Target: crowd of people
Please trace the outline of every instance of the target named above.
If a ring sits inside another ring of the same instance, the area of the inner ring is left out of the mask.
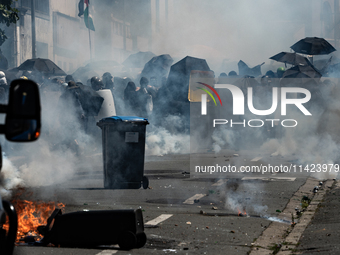
[[[66,106],[67,111],[63,110],[58,113],[59,122],[64,126],[68,126],[70,130],[75,130],[82,128],[85,132],[89,133],[93,132],[93,128],[95,122],[94,117],[98,112],[102,101],[98,101],[92,104],[88,104],[89,97],[84,97],[84,91],[91,91],[92,99],[95,92],[106,89],[111,91],[114,101],[117,115],[128,116],[136,116],[153,119],[152,123],[157,125],[160,121],[161,115],[174,114],[175,110],[188,106],[174,97],[167,87],[167,79],[165,76],[157,82],[155,77],[150,77],[150,81],[145,77],[141,77],[137,80],[129,79],[124,79],[125,83],[119,85],[119,91],[116,86],[113,75],[109,72],[103,73],[101,77],[94,76],[86,80],[86,85],[69,75],[62,77],[46,77],[42,74],[37,72],[24,71],[19,78],[34,80],[38,85],[40,89],[43,106],[45,101],[51,101],[51,92],[60,92],[54,95],[60,97],[56,100],[57,108],[61,110],[62,106]],[[249,75],[238,75],[234,70],[228,73],[222,73],[215,79],[217,83],[225,83],[227,78],[244,81],[237,84],[243,91],[246,96],[248,86],[258,86],[254,89],[255,103],[256,105],[256,98],[260,99],[259,104],[263,103],[265,95],[271,96],[271,91],[270,87],[281,87],[279,83],[286,70],[282,66],[275,71],[268,70],[262,77],[256,77]],[[4,72],[0,71],[0,102],[4,103],[8,97],[8,85],[10,81],[6,76]],[[321,98],[321,93],[315,85],[316,90],[313,94]],[[80,126],[74,123],[81,123]],[[267,101],[271,104],[271,99]],[[265,109],[269,108],[266,104]],[[49,128],[44,127],[45,130]]]

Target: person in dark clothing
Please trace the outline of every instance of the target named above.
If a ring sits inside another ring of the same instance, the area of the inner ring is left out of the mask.
[[[79,134],[79,130],[84,130],[84,124],[85,116],[79,98],[80,93],[79,88],[74,81],[70,81],[67,87],[59,98],[57,107],[59,112],[59,123],[63,130],[68,130],[67,136],[62,136],[61,143],[60,144],[72,149],[79,156],[79,148],[77,140],[77,135]]]
[[[137,115],[138,109],[138,102],[136,88],[137,90],[136,86],[134,82],[130,81],[127,85],[124,91],[125,113],[126,111],[127,115]]]
[[[72,75],[66,75],[65,78],[65,83],[69,83],[71,81],[75,81]]]
[[[105,72],[102,77],[102,79],[104,86],[105,89],[110,89],[111,91],[115,88],[114,87],[113,77],[110,72]]]
[[[144,77],[143,76],[140,80],[140,88],[137,92],[137,96],[139,115],[141,117],[148,118],[149,112],[153,111],[152,110],[152,97],[148,92],[147,87],[148,83],[148,79]]]

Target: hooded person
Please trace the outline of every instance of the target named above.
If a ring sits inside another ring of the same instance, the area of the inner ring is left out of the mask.
[[[102,81],[104,85],[105,90],[106,89],[110,89],[111,91],[115,88],[114,87],[113,77],[110,72],[105,72],[102,77]]]
[[[139,108],[139,116],[144,118],[148,118],[149,113],[152,111],[153,106],[152,101],[152,97],[148,92],[147,87],[149,82],[147,78],[145,77],[141,77],[140,82],[140,88],[137,92],[138,110]]]
[[[136,114],[138,111],[138,102],[136,88],[137,90],[135,83],[131,81],[129,81],[124,91],[124,99],[126,115],[138,115]]]

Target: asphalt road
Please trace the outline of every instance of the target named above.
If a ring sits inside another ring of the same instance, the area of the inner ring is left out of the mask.
[[[194,164],[204,156],[208,159],[235,164],[240,161],[243,165],[284,164],[298,163],[294,156],[284,158],[275,154],[259,155],[255,152],[243,151],[223,151],[218,154],[199,154],[189,155],[175,155],[153,156],[146,157],[145,168],[145,174],[150,180],[149,189],[110,190],[103,188],[103,173],[101,159],[101,155],[97,154],[82,160],[72,178],[60,183],[53,185],[30,188],[23,197],[32,200],[57,201],[66,204],[64,213],[87,210],[142,209],[144,223],[155,220],[146,226],[147,243],[143,248],[123,251],[116,245],[91,248],[41,247],[24,244],[16,245],[14,255],[59,254],[96,254],[100,255],[117,254],[248,254],[254,242],[269,225],[280,218],[286,220],[281,223],[284,227],[289,227],[290,217],[282,218],[280,212],[284,210],[288,202],[293,195],[305,182],[309,174],[303,173],[225,173],[217,175],[190,178],[190,163]],[[247,212],[248,217],[238,217],[238,209]],[[20,165],[23,159],[15,158],[12,163]]]

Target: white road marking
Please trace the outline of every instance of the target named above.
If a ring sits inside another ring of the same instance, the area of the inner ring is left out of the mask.
[[[166,220],[172,216],[174,215],[172,214],[162,214],[156,218],[145,223],[144,225],[156,225],[160,223],[161,222]]]
[[[296,178],[294,177],[243,177],[242,180],[265,180],[274,181],[278,180],[285,181],[295,181]]]
[[[252,161],[258,161],[263,158],[261,157],[257,157],[251,160]]]
[[[277,151],[273,153],[272,152],[271,156],[278,156],[279,154],[279,152]]]
[[[184,201],[183,204],[194,204],[194,200],[197,200],[207,195],[205,194],[197,194],[193,196]]]
[[[216,182],[217,183],[212,184],[212,186],[220,186],[224,184],[229,180],[227,179],[221,179]]]
[[[102,252],[95,254],[98,255],[109,255],[114,254],[118,252],[117,250],[105,250],[101,251]]]

